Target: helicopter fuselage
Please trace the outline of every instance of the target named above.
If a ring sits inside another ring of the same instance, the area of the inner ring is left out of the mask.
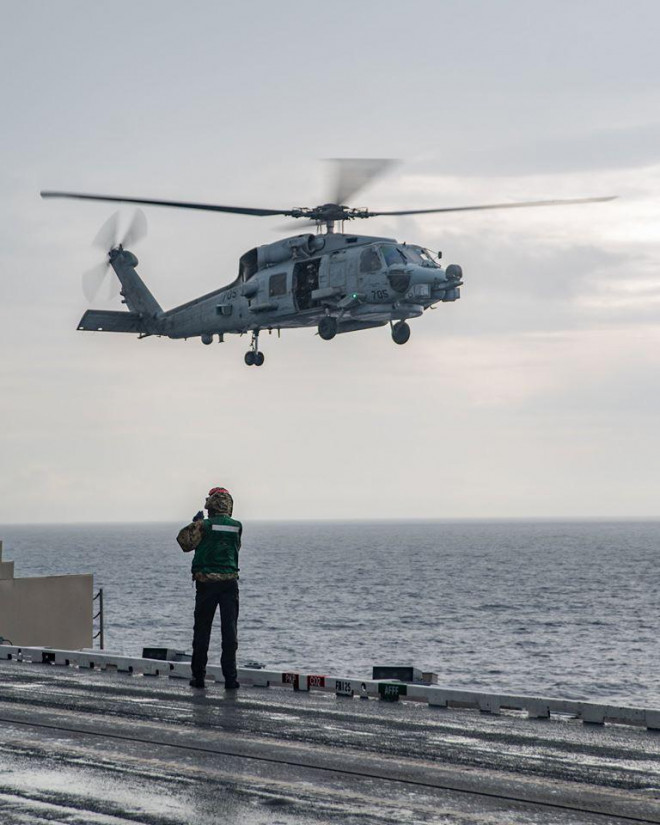
[[[398,243],[395,239],[335,233],[327,235],[301,235],[251,250],[242,257],[237,279],[227,286],[164,313],[156,320],[157,333],[173,338],[200,337],[209,344],[215,335],[263,330],[317,326],[324,317],[336,318],[338,334],[416,317],[433,304],[457,300],[460,296],[461,270],[456,265],[443,269],[423,247]]]
[[[402,244],[390,238],[330,233],[324,235],[304,234],[250,250],[240,258],[238,277],[228,285],[167,311],[163,310],[137,273],[138,258],[120,244],[109,251],[109,261],[121,284],[122,300],[129,311],[87,310],[79,323],[78,330],[136,333],[141,336],[164,336],[174,339],[200,338],[204,345],[223,340],[226,334],[252,334],[251,348],[244,358],[248,365],[262,365],[265,357],[258,347],[259,332],[316,326],[321,339],[330,340],[338,334],[390,324],[393,342],[404,345],[410,337],[409,319],[417,317],[435,304],[459,299],[463,272],[458,264],[443,268],[428,250],[416,245]]]

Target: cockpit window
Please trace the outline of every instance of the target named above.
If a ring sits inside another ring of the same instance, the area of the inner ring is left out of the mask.
[[[415,246],[404,246],[405,253],[409,260],[416,264],[421,266],[437,268],[438,264],[434,260],[430,251],[421,247]]]
[[[401,250],[395,246],[391,245],[381,245],[380,249],[387,266],[390,266],[396,264],[404,264],[409,263]]]
[[[365,273],[371,273],[379,271],[382,267],[382,262],[376,248],[371,246],[363,250],[360,257],[360,272]]]
[[[238,277],[240,281],[248,281],[258,270],[258,254],[256,248],[247,252],[240,258],[239,265],[239,275]]]

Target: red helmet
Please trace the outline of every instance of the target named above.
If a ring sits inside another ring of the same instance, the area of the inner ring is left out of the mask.
[[[210,490],[209,491],[208,496],[212,496],[218,493],[226,493],[230,492],[225,488],[221,487],[215,487]]]

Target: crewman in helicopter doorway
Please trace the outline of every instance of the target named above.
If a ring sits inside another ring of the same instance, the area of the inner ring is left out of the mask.
[[[210,490],[205,502],[208,518],[204,518],[203,512],[199,511],[190,524],[181,529],[177,536],[177,541],[184,553],[193,551],[192,572],[196,590],[194,617],[193,652],[191,665],[192,675],[190,685],[195,688],[204,689],[209,645],[213,621],[218,606],[220,611],[222,643],[221,666],[225,682],[225,690],[235,690],[239,688],[236,663],[237,639],[237,625],[239,612],[238,559],[242,535],[242,523],[232,518],[233,498],[224,487],[215,487]]]

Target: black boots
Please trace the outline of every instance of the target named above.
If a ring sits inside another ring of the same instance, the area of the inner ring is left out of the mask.
[[[189,685],[194,688],[201,689],[205,689],[205,679],[202,677],[194,677],[189,680]],[[225,680],[224,686],[225,690],[236,690],[240,687],[240,683],[235,679]]]

